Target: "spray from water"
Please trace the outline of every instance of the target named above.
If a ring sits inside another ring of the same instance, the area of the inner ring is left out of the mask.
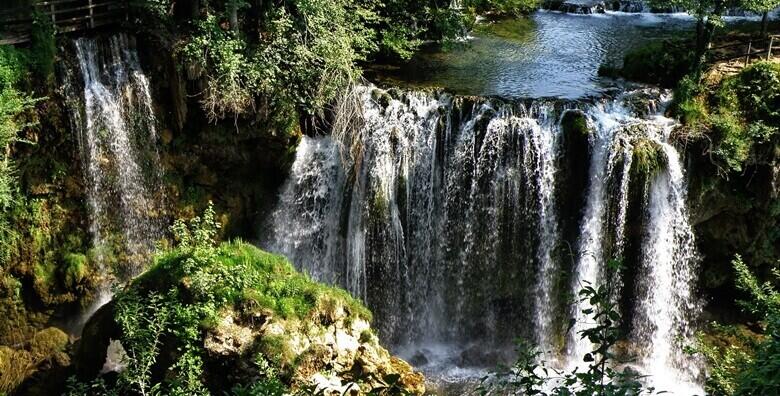
[[[79,146],[82,159],[90,218],[90,229],[93,240],[93,257],[103,274],[107,276],[94,302],[83,316],[84,321],[111,297],[110,287],[112,283],[125,281],[139,274],[161,234],[161,220],[164,198],[159,187],[160,169],[156,148],[157,134],[149,81],[140,68],[137,54],[132,48],[130,39],[125,35],[116,35],[106,40],[100,39],[79,38],[74,42],[80,80],[71,75],[66,85],[71,91],[71,118],[78,135]]]
[[[588,325],[581,312],[585,305],[568,309],[563,299],[587,282],[596,285],[604,281],[603,266],[608,258],[623,255],[629,242],[642,244],[642,252],[656,252],[663,241],[655,239],[628,240],[631,194],[634,139],[643,138],[662,142],[669,151],[669,162],[679,161],[666,141],[669,120],[645,115],[660,113],[659,106],[636,110],[631,92],[595,103],[544,101],[510,101],[414,92],[388,92],[369,86],[356,87],[339,111],[334,136],[304,137],[278,207],[271,217],[273,234],[266,246],[289,257],[302,269],[318,279],[343,286],[366,302],[375,313],[376,323],[384,340],[422,366],[448,378],[468,375],[467,367],[492,367],[504,357],[514,336],[534,340],[564,367],[577,367],[592,347],[575,333]],[[583,207],[575,209],[578,232],[573,269],[569,267],[561,229],[571,229],[558,210],[571,202],[562,194],[562,114],[577,108],[587,117],[589,133],[586,150],[590,165]],[[634,340],[643,357],[638,370],[660,376],[691,364],[686,358],[652,369],[659,360],[675,361],[659,344],[671,345],[669,334],[686,333],[679,321],[669,321],[667,331],[651,323],[642,333],[650,338]],[[685,222],[683,176],[672,169],[676,195],[673,204],[647,206],[648,224],[664,223],[664,215]],[[678,295],[680,307],[668,316],[697,314],[688,291]],[[666,286],[663,276],[649,276],[631,284],[651,290]],[[641,310],[664,296],[636,296],[643,301],[627,298]],[[639,92],[653,102],[665,100],[658,92]],[[636,292],[619,284],[616,299]],[[565,323],[574,318],[576,327],[566,336]],[[694,266],[689,262],[679,264],[693,277]],[[689,251],[681,245],[670,243],[671,249]],[[678,224],[659,228],[684,229]],[[662,254],[646,254],[662,261]],[[673,281],[690,283],[691,277]],[[663,181],[652,180],[653,189]]]

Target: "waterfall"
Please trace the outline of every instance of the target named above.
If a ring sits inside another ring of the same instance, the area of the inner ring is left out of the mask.
[[[444,93],[389,91],[361,85],[350,95],[354,102],[339,109],[334,135],[304,137],[273,214],[266,248],[289,256],[300,269],[320,280],[340,285],[365,301],[375,313],[375,324],[383,340],[430,372],[443,368],[491,367],[506,357],[515,336],[535,341],[545,353],[545,359],[572,369],[592,347],[576,334],[589,324],[581,311],[587,304],[567,305],[566,295],[577,292],[583,283],[615,282],[615,299],[629,311],[632,349],[641,352],[635,369],[661,378],[676,375],[668,390],[679,391],[679,383],[695,384],[694,364],[673,349],[676,335],[689,335],[693,326],[682,323],[683,316],[693,322],[698,311],[689,286],[695,275],[695,257],[685,210],[685,185],[676,150],[667,142],[671,121],[659,116],[668,97],[655,90],[630,91],[615,97],[578,102],[547,100],[503,100],[495,98],[459,97]],[[634,195],[641,177],[634,178],[634,144],[642,138],[663,146],[669,167],[648,182],[648,198]],[[620,274],[606,278],[605,261],[626,255],[641,263],[642,271],[632,280]],[[571,139],[563,121],[572,111],[584,115],[589,132],[582,144]],[[667,286],[674,289],[675,306],[658,313]],[[571,155],[578,155],[589,162],[564,164]],[[645,227],[643,240],[636,240],[636,227]],[[575,326],[567,333],[567,323],[575,318]]]
[[[652,383],[659,390],[667,390],[687,394],[701,393],[701,388],[691,381],[699,375],[698,364],[691,364],[691,357],[685,355],[684,346],[692,345],[693,328],[690,324],[700,310],[698,302],[693,295],[692,286],[697,281],[694,270],[697,260],[693,234],[688,218],[686,206],[686,186],[679,156],[675,149],[663,141],[661,145],[667,164],[666,171],[656,176],[650,186],[648,214],[649,222],[643,247],[644,260],[637,292],[643,298],[639,299],[637,317],[634,324],[634,336],[638,343],[645,346],[638,362],[644,371],[651,376]]]
[[[164,200],[160,186],[160,167],[156,148],[157,132],[149,81],[140,67],[137,54],[132,48],[130,38],[124,34],[105,39],[78,38],[74,43],[79,78],[70,74],[66,75],[66,88],[69,98],[71,119],[78,136],[79,147],[83,165],[95,259],[101,270],[108,277],[93,306],[88,311],[93,311],[110,299],[109,283],[125,281],[140,273],[161,234],[161,216]],[[85,320],[92,313],[87,311]]]

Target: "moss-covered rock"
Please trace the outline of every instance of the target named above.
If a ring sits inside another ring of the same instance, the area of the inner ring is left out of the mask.
[[[68,335],[58,329],[51,327],[37,332],[30,341],[14,347],[0,346],[0,393],[16,391],[21,384],[41,369],[49,369],[53,366],[63,367],[69,365],[69,356],[64,352],[69,343]]]
[[[354,383],[353,389],[360,389],[361,394],[384,385],[391,380],[413,394],[424,393],[424,379],[406,363],[392,356],[379,344],[370,327],[371,315],[369,310],[343,290],[319,284],[299,272],[283,257],[264,252],[246,243],[234,242],[215,247],[204,258],[180,248],[162,255],[150,270],[138,278],[107,308],[102,309],[87,325],[76,360],[83,378],[94,378],[106,359],[106,348],[110,339],[118,337],[129,351],[137,346],[127,344],[127,298],[138,299],[139,306],[147,307],[157,304],[147,296],[166,296],[160,310],[146,315],[154,317],[164,311],[170,328],[181,327],[181,312],[195,312],[199,317],[177,332],[161,334],[160,358],[152,377],[164,380],[166,372],[180,361],[184,348],[181,333],[197,334],[197,340],[189,344],[202,361],[202,383],[216,394],[223,390],[252,384],[263,379],[271,369],[288,389],[320,389],[329,392],[337,389],[334,384]]]
[[[648,138],[638,138],[633,143],[633,158],[631,166],[631,170],[632,174],[641,177],[645,180],[649,180],[665,168],[667,159],[665,154],[660,144]]]

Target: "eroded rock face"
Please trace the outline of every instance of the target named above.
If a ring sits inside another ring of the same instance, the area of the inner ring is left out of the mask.
[[[292,389],[314,389],[324,395],[362,395],[393,382],[413,394],[422,395],[425,391],[425,378],[406,362],[392,355],[380,345],[368,321],[350,312],[339,299],[325,299],[319,302],[317,309],[304,319],[286,319],[267,310],[258,312],[225,308],[219,312],[219,320],[203,332],[204,370],[209,388],[226,389],[237,383],[251,383],[264,375],[258,370],[257,359],[268,360],[281,367],[279,375]],[[104,373],[106,365],[111,359],[107,352],[111,348],[112,340],[120,339],[121,335],[113,318],[113,304],[109,304],[91,319],[85,328],[85,336],[90,340],[82,342],[76,357],[81,378],[92,378],[99,373]],[[161,346],[161,361],[176,353],[176,340],[169,340]]]
[[[293,389],[310,386],[326,395],[361,395],[386,384],[389,379],[397,379],[397,383],[412,393],[422,395],[425,391],[423,375],[415,372],[409,364],[393,356],[381,346],[366,320],[352,316],[338,301],[330,301],[309,320],[287,320],[269,313],[259,321],[231,310],[222,313],[222,320],[204,336],[204,348],[208,355],[209,365],[215,367],[231,366],[231,362],[250,359],[259,353],[271,359],[278,359],[286,377],[290,378],[290,384]],[[234,364],[234,381],[241,381],[251,378],[257,371],[250,365]]]

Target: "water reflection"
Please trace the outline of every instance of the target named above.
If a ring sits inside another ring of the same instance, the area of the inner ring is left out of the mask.
[[[479,26],[468,42],[445,51],[429,50],[418,55],[406,66],[392,73],[384,73],[378,80],[414,86],[441,86],[465,95],[497,95],[507,97],[553,97],[573,99],[596,94],[610,86],[610,82],[597,76],[600,64],[619,62],[628,50],[650,41],[677,36],[693,29],[692,18],[676,14],[671,15],[611,13],[596,15],[576,15],[541,11],[524,20],[509,20]]]

